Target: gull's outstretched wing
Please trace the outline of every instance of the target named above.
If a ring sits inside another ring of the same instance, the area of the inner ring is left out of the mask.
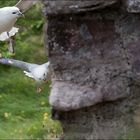
[[[26,62],[17,60],[5,58],[1,57],[3,58],[0,58],[0,63],[3,64],[12,66],[20,68],[27,71],[31,71],[33,68],[39,66],[36,64],[28,63]]]
[[[29,9],[30,9],[30,7],[34,4],[40,0],[20,0],[15,6],[19,8],[23,14],[25,12]]]

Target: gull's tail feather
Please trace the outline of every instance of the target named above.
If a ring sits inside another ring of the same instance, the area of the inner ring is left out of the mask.
[[[34,79],[33,75],[29,72],[25,71],[23,71],[25,75],[29,77]]]
[[[0,41],[3,41],[7,40],[12,36],[13,36],[18,32],[19,28],[14,27],[9,31],[9,35],[8,36],[7,32],[4,32],[0,34]]]

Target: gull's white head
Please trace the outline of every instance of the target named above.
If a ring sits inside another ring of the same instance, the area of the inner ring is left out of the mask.
[[[46,81],[47,81],[48,70],[49,72],[48,68],[47,68],[43,65],[41,65],[37,67],[32,71],[32,74],[35,80],[39,82]]]
[[[12,6],[14,7],[5,7],[0,9],[0,12],[2,12],[4,16],[10,16],[11,18],[15,18],[15,19],[19,17],[23,16],[23,15],[19,8]]]

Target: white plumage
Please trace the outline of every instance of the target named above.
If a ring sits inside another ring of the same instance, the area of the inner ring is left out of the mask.
[[[32,73],[25,71],[23,71],[25,75],[29,77],[34,79],[34,75],[33,77]]]
[[[13,36],[18,32],[19,28],[13,27],[12,28],[9,32],[9,34],[6,33],[8,32],[4,32],[0,34],[0,41],[4,41],[9,39],[9,37]]]
[[[14,7],[8,7],[0,8],[0,35],[2,35],[2,33],[9,33],[11,29],[12,29],[14,25],[17,20],[17,18],[23,15],[20,11],[19,8],[12,6]],[[3,37],[6,37],[4,36],[0,36],[0,37],[2,41],[5,40],[7,39]]]
[[[33,69],[29,72],[25,71],[23,71],[25,74],[27,76],[34,79],[38,82],[46,81],[50,78],[48,78],[49,74],[48,76],[49,70],[49,68],[50,62],[47,62],[47,63],[40,65],[37,66],[32,68]]]
[[[25,75],[33,79],[37,82],[37,91],[40,92],[41,90],[42,89],[38,86],[40,86],[42,82],[46,82],[50,80],[51,77],[50,62],[47,62],[41,65],[29,63],[26,62],[13,59],[4,58],[0,58],[0,63],[3,64],[12,66],[17,67],[23,70],[25,71],[23,71]]]
[[[23,16],[22,11],[23,13],[26,12],[29,8],[30,10],[31,6],[37,2],[39,1],[37,0],[21,0],[14,6],[9,6],[1,8],[0,9],[0,41],[3,41],[8,39],[8,37],[10,37],[16,34],[17,30],[16,28],[16,31],[14,26],[17,20],[17,18],[20,18],[18,17]]]

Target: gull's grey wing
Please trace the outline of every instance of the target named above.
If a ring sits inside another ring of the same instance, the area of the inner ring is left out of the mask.
[[[50,65],[50,62],[49,61],[43,64],[43,66],[44,64],[47,69]]]
[[[31,8],[32,5],[39,1],[40,0],[20,0],[15,6],[19,8],[20,9],[22,13],[26,12],[27,10]]]
[[[3,64],[12,66],[20,68],[27,71],[31,71],[33,68],[39,66],[36,64],[28,63],[26,62],[13,59],[4,58],[0,58],[0,63]]]

